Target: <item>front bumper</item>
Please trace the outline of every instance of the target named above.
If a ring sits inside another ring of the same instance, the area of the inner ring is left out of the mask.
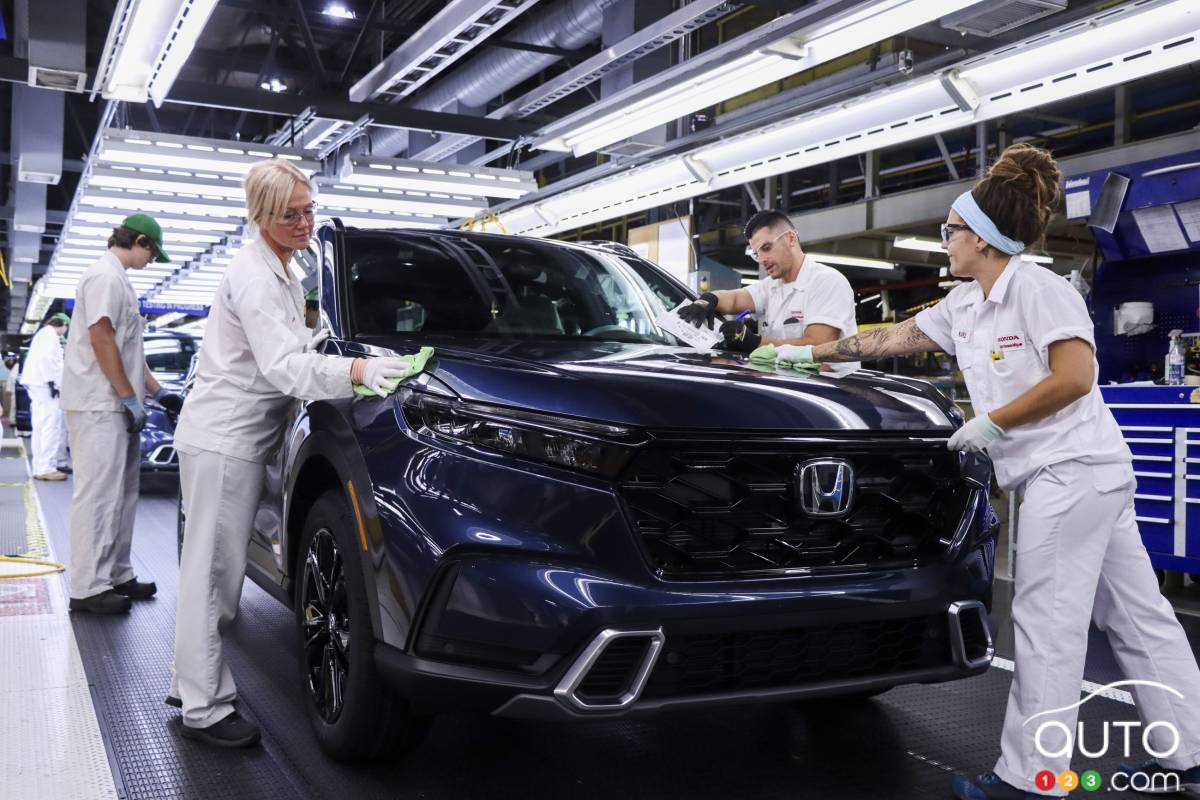
[[[992,535],[953,561],[893,571],[781,578],[750,583],[680,584],[652,581],[639,586],[577,567],[486,556],[461,558],[442,572],[417,629],[405,650],[378,643],[374,660],[380,674],[391,687],[416,704],[434,709],[471,708],[509,717],[568,719],[645,714],[670,708],[731,703],[774,702],[868,691],[902,684],[946,681],[980,674],[991,664],[992,642],[987,619],[996,541]]]

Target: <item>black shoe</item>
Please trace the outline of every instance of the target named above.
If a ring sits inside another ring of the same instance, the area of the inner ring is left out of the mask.
[[[172,707],[182,709],[182,703],[181,698],[173,696],[168,694],[164,700],[165,704]]]
[[[993,772],[987,772],[971,778],[960,776],[955,776],[952,781],[952,790],[954,797],[960,800],[1037,800],[1045,795],[1028,793],[1008,784]]]
[[[72,598],[69,602],[69,611],[83,611],[100,614],[109,614],[126,613],[130,610],[131,602],[129,598],[111,590],[107,590],[99,594],[84,599]]]
[[[155,595],[157,590],[155,582],[138,582],[136,577],[124,583],[114,586],[112,590],[119,594],[131,599],[146,599]]]
[[[214,746],[230,748],[246,747],[257,743],[260,739],[261,734],[258,726],[244,719],[236,711],[214,724],[204,728],[195,728],[184,725],[181,734],[186,738],[197,740]]]
[[[71,475],[73,472],[72,468],[68,466],[60,466],[56,468],[60,472],[67,475]]]

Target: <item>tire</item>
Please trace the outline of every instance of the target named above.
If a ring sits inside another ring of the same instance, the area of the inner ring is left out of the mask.
[[[331,757],[341,760],[367,760],[417,747],[428,729],[428,720],[413,714],[406,703],[383,686],[374,669],[373,650],[375,643],[353,518],[341,492],[333,489],[320,496],[305,519],[296,566],[295,612],[301,641],[299,667],[307,714],[320,747]]]

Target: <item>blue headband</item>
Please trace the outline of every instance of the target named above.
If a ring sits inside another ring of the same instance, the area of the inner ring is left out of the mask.
[[[979,206],[973,197],[970,190],[960,195],[952,205],[952,209],[958,213],[971,230],[988,243],[1007,255],[1015,255],[1025,251],[1025,243],[1005,236],[998,229],[995,224]]]

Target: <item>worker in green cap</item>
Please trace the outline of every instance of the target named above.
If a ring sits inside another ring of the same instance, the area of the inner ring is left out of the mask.
[[[25,386],[30,399],[32,433],[31,442],[33,475],[36,480],[61,481],[66,479],[66,473],[62,468],[67,464],[67,431],[59,398],[63,377],[64,354],[61,339],[67,330],[71,318],[60,312],[51,316],[33,337],[20,378],[21,384]]]
[[[138,296],[127,275],[128,270],[141,270],[152,261],[169,264],[160,225],[148,214],[132,214],[113,230],[106,252],[81,276],[76,289],[74,317],[65,351],[61,404],[66,414],[74,464],[75,482],[70,513],[70,610],[119,614],[130,610],[131,600],[153,597],[157,585],[136,579],[130,560],[133,529],[140,474],[140,432],[147,418],[142,398],[148,393],[168,410],[179,412],[183,398],[164,390],[148,369],[143,353],[143,325]]]

